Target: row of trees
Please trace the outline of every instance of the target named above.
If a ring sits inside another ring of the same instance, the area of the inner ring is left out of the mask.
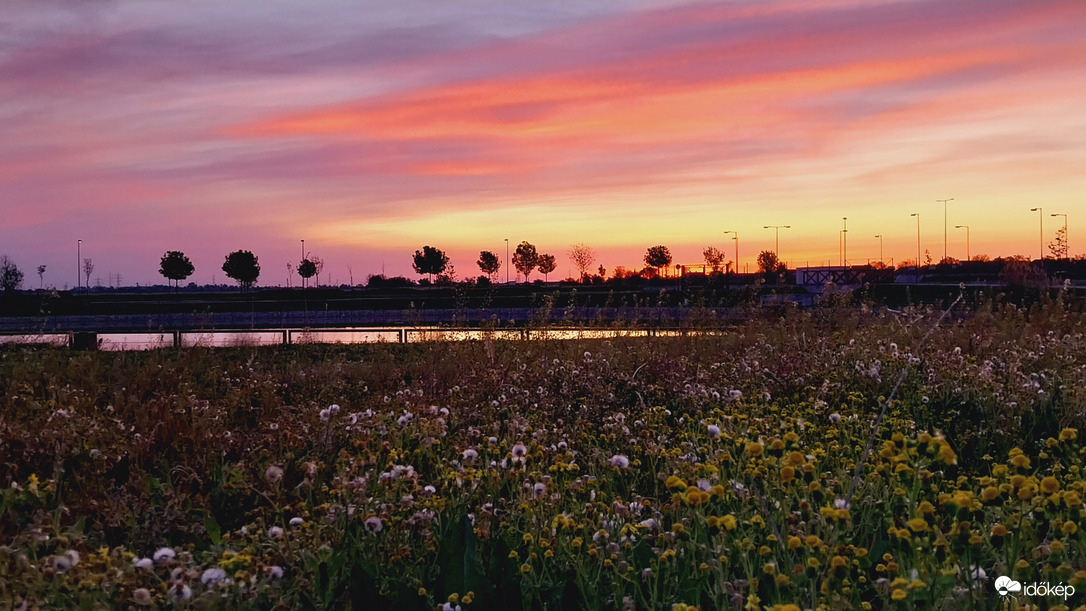
[[[532,272],[538,270],[547,280],[558,264],[554,255],[538,252],[536,246],[524,240],[516,248],[512,258],[512,264],[527,283]],[[259,258],[250,251],[238,250],[227,255],[221,269],[246,291],[259,279],[260,269]],[[443,250],[427,245],[413,255],[413,267],[417,274],[428,276],[429,282],[433,283],[435,277],[450,279],[455,277],[449,258]],[[193,274],[196,267],[182,251],[168,251],[161,257],[159,273],[178,289],[179,283]],[[582,243],[570,246],[567,256],[577,271],[579,280],[585,280],[589,277],[596,259],[595,251]],[[24,275],[7,255],[0,257],[0,289],[14,291],[23,283]],[[654,275],[662,269],[669,269],[673,259],[667,246],[657,245],[648,248],[643,259]],[[731,271],[732,264],[722,251],[712,246],[707,246],[702,253],[706,263],[714,272]],[[785,271],[785,265],[774,252],[769,250],[760,252],[757,258],[759,273],[778,274]],[[475,263],[490,281],[501,269],[502,261],[495,252],[483,250]],[[304,283],[323,271],[324,261],[318,257],[307,255],[295,267]],[[1049,246],[1054,258],[1067,257],[1066,238],[1061,229],[1056,240]],[[94,265],[90,258],[83,260],[82,270],[89,281]],[[36,269],[43,286],[46,266],[42,265]],[[605,270],[602,265],[597,270],[600,277],[604,276]],[[288,272],[292,274],[295,268],[288,262]],[[981,255],[973,260],[982,260]]]

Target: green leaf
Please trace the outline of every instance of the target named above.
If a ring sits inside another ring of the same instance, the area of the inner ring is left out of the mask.
[[[205,515],[204,521],[203,523],[205,530],[215,545],[219,545],[221,542],[221,527],[210,513]]]

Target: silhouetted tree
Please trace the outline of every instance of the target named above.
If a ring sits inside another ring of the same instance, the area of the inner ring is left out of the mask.
[[[6,254],[0,258],[0,288],[7,292],[12,292],[18,289],[22,282],[24,277],[23,273],[11,259]]]
[[[569,258],[578,271],[578,278],[583,281],[596,258],[593,249],[582,243],[575,244],[577,245],[572,245],[568,253]]]
[[[785,263],[781,262],[775,252],[766,250],[761,252],[757,258],[758,267],[760,272],[768,274],[776,274],[786,271]]]
[[[311,259],[315,266],[315,270],[316,284],[319,289],[319,280],[320,276],[323,272],[323,270],[325,263],[323,258],[316,256],[312,256]]]
[[[40,280],[40,288],[43,288],[43,281],[44,283],[43,277],[47,266],[43,264],[37,267],[37,272],[39,276]]]
[[[703,251],[703,256],[707,265],[711,266],[712,270],[715,272],[720,271],[720,268],[725,259],[724,253],[712,246],[707,246]]]
[[[169,280],[174,280],[175,293],[177,289],[179,281],[188,278],[194,271],[194,266],[188,257],[182,251],[168,251],[161,257],[159,273]]]
[[[1068,246],[1066,236],[1066,231],[1064,227],[1060,227],[1056,232],[1054,240],[1048,244],[1048,248],[1054,259],[1068,259]]]
[[[531,272],[539,264],[539,256],[536,247],[526,241],[522,241],[517,247],[512,258],[514,267],[525,276],[525,282],[528,282],[528,277]]]
[[[647,265],[658,270],[662,267],[669,267],[672,260],[672,256],[668,248],[662,245],[659,245],[648,248],[644,260]]]
[[[244,250],[239,250],[228,254],[222,267],[227,276],[235,280],[243,290],[247,290],[255,283],[259,276],[260,269],[258,257],[250,251]]]
[[[549,281],[549,273],[554,271],[556,268],[556,260],[554,256],[549,254],[540,254],[538,257],[538,263],[537,263],[539,271],[545,275],[545,281]]]
[[[314,261],[307,258],[300,262],[297,269],[299,274],[303,280],[303,288],[305,288],[307,280],[317,274],[317,266]]]
[[[488,279],[492,279],[493,275],[501,268],[501,262],[498,256],[494,253],[490,251],[481,251],[477,264],[482,272],[487,273]]]
[[[91,258],[83,258],[83,270],[86,277],[86,285],[89,290],[89,279],[95,267],[93,263]]]
[[[417,274],[428,274],[430,282],[434,281],[432,276],[443,273],[450,260],[442,250],[427,245],[423,247],[422,251],[416,250],[413,259],[413,267]]]

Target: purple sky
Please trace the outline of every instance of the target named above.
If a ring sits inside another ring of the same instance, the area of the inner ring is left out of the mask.
[[[301,238],[334,282],[363,281],[369,273],[411,274],[410,254],[425,243],[449,250],[459,276],[477,275],[477,252],[527,240],[558,257],[560,277],[571,268],[565,253],[577,241],[595,247],[604,266],[637,267],[647,245],[668,244],[678,263],[699,263],[706,244],[733,252],[727,230],[739,230],[741,265],[775,244],[765,225],[790,224],[781,234],[781,256],[793,264],[838,262],[841,217],[849,217],[849,260],[878,258],[878,234],[883,234],[887,260],[915,257],[916,212],[920,212],[924,245],[937,260],[943,252],[943,198],[950,197],[948,255],[964,258],[965,236],[955,225],[971,225],[971,254],[1039,254],[1037,205],[1044,207],[1044,243],[1069,213],[1072,253],[1084,252],[1073,228],[1086,209],[1086,2],[536,2],[359,3],[263,2],[219,3],[137,2],[7,3],[0,17],[0,251],[14,258],[36,288],[35,266],[46,263],[45,284],[74,285],[77,238],[104,285],[118,272],[126,283],[159,283],[158,260],[164,250],[184,250],[196,264],[195,282],[225,281],[220,269],[225,253],[243,247],[260,255],[263,285],[286,283],[286,262],[298,263]]]

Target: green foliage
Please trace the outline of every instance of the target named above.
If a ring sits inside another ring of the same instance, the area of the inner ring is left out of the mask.
[[[914,349],[940,312],[910,307],[898,312],[832,309],[753,319],[739,327],[693,327],[685,337],[633,337],[602,340],[435,342],[426,344],[165,350],[141,353],[76,353],[56,349],[0,347],[0,426],[5,452],[0,465],[0,597],[13,608],[124,608],[146,593],[149,607],[431,609],[453,600],[464,609],[620,609],[668,609],[679,603],[719,610],[756,599],[759,609],[792,603],[804,608],[994,608],[1001,602],[989,584],[993,576],[1081,585],[1086,549],[1082,519],[1086,340],[1081,314],[1056,300],[1025,310],[997,304],[976,308],[938,329],[928,347]],[[873,448],[852,499],[844,499],[879,409],[905,365],[911,368],[873,439]],[[173,559],[135,565],[161,548],[173,550]],[[200,578],[217,568],[231,580],[212,586]],[[989,582],[971,579],[973,566],[986,570]],[[172,601],[187,586],[191,601]]]

